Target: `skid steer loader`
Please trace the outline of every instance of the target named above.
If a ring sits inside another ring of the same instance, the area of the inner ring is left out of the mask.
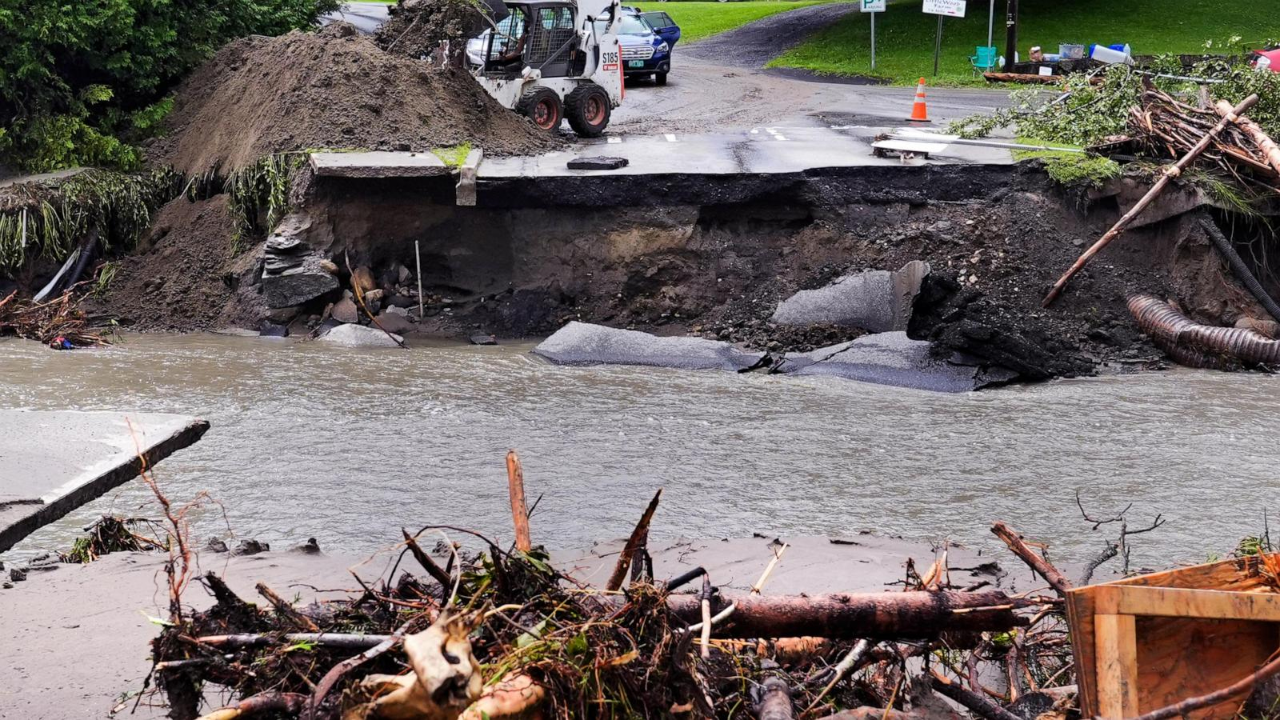
[[[482,64],[474,70],[480,85],[502,105],[527,116],[540,128],[554,133],[566,118],[575,133],[583,137],[598,137],[608,125],[612,109],[619,106],[624,96],[622,67],[617,32],[619,9],[618,0],[505,0],[506,15],[484,37]]]

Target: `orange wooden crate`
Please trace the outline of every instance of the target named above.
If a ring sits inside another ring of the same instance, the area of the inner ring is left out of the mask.
[[[1129,718],[1228,686],[1250,675],[1280,647],[1280,595],[1262,578],[1260,557],[1249,557],[1147,575],[1074,589],[1066,597],[1083,717]],[[1190,714],[1194,718],[1233,718],[1243,696]]]

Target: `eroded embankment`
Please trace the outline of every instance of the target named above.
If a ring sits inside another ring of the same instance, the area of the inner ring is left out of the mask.
[[[740,341],[762,348],[804,350],[858,336],[861,328],[839,326],[777,327],[769,322],[777,303],[801,289],[818,288],[847,273],[870,269],[896,270],[911,260],[925,260],[931,267],[908,328],[912,337],[933,340],[940,354],[958,351],[1010,368],[1031,379],[1090,373],[1100,360],[1156,357],[1127,313],[1126,298],[1137,291],[1177,299],[1192,317],[1213,324],[1234,323],[1240,316],[1263,316],[1251,297],[1235,283],[1191,213],[1136,228],[1100,256],[1052,309],[1039,304],[1054,279],[1116,218],[1116,200],[1104,198],[1086,209],[1032,167],[859,168],[794,175],[705,178],[588,177],[517,181],[481,186],[479,208],[456,207],[450,180],[312,180],[307,198],[272,240],[222,269],[230,309],[198,313],[202,317],[246,318],[256,302],[258,318],[293,323],[295,332],[318,324],[351,282],[347,268],[369,267],[383,307],[395,306],[409,324],[400,329],[462,338],[482,331],[508,337],[549,334],[571,320]],[[173,262],[146,255],[126,260],[122,285],[105,307],[145,327],[170,327],[185,298],[167,296],[168,308],[137,301],[138,276],[173,274]],[[272,278],[274,267],[337,275],[311,291]],[[420,245],[425,316],[418,319],[415,241]]]

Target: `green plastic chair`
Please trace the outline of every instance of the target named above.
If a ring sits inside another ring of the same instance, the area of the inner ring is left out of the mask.
[[[988,46],[990,47],[976,47],[976,54],[969,58],[975,74],[979,72],[989,72],[996,68],[998,61],[997,48]]]

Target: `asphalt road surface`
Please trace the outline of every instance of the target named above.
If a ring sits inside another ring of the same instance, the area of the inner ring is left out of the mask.
[[[350,23],[363,33],[371,34],[383,23],[388,19],[388,5],[383,3],[359,2],[345,3],[339,11],[322,17],[320,22],[327,24],[336,21],[344,21]]]
[[[806,128],[881,127],[905,124],[914,100],[914,89],[861,84],[856,80],[827,78],[762,68],[768,61],[857,8],[852,2],[814,6],[780,13],[695,43],[677,45],[667,87],[659,87],[649,80],[631,80],[623,106],[614,111],[609,135],[691,134],[760,128]],[[928,107],[935,126],[976,113],[988,113],[1007,104],[1007,92],[979,89],[928,90]],[[346,3],[342,11],[325,19],[349,21],[368,34],[387,18],[386,4]]]

